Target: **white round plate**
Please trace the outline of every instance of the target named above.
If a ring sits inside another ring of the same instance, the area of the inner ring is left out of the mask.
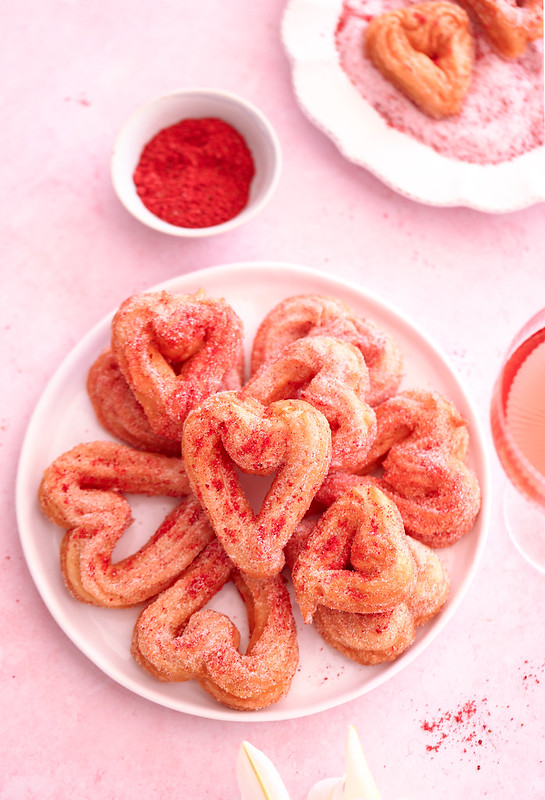
[[[345,658],[325,644],[311,626],[304,626],[297,611],[301,660],[288,696],[270,708],[254,712],[238,712],[219,705],[193,681],[179,684],[164,684],[156,681],[133,661],[129,652],[132,630],[140,609],[106,610],[75,601],[65,588],[59,566],[59,545],[63,532],[44,517],[38,505],[37,492],[43,470],[62,453],[81,442],[109,438],[97,422],[86,392],[86,375],[92,362],[109,341],[111,314],[90,331],[69,354],[46,387],[29,424],[19,462],[16,505],[21,542],[32,577],[49,611],[73,643],[107,675],[136,694],[169,708],[204,717],[228,720],[279,720],[304,716],[344,703],[367,692],[391,678],[415,658],[437,636],[454,613],[473,576],[485,542],[488,516],[488,469],[482,435],[470,400],[444,356],[413,324],[383,302],[354,286],[304,267],[266,262],[254,262],[219,266],[181,276],[155,287],[181,293],[191,293],[202,288],[211,296],[224,297],[244,321],[247,353],[259,322],[270,309],[286,296],[313,293],[338,297],[394,335],[403,349],[407,371],[403,386],[436,389],[452,399],[469,423],[471,439],[470,462],[480,479],[484,504],[473,531],[452,547],[438,552],[450,572],[452,587],[449,603],[437,618],[419,630],[416,642],[402,657],[387,666],[363,667]],[[121,558],[142,544],[173,502],[161,498],[130,498],[135,522],[124,537],[117,554]],[[214,601],[244,629],[245,616],[235,590],[229,585]]]
[[[502,213],[521,209],[545,200],[545,147],[541,147],[512,160],[496,165],[480,165],[448,158],[388,125],[383,118],[358,92],[340,65],[335,43],[335,32],[343,7],[343,0],[290,0],[285,11],[282,24],[282,41],[291,62],[294,90],[301,109],[314,124],[333,141],[348,160],[365,168],[396,192],[423,203],[439,206],[463,206],[487,212]]]

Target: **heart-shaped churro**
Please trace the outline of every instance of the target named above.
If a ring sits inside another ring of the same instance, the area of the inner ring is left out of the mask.
[[[189,483],[181,459],[134,450],[126,445],[103,441],[81,444],[58,457],[45,471],[39,490],[40,505],[47,517],[66,530],[61,546],[61,567],[68,590],[80,601],[108,607],[124,607],[143,602],[169,586],[214,535],[203,512],[194,499],[186,499],[168,515],[155,533],[140,550],[121,561],[111,563],[114,549],[132,521],[131,508],[123,493],[178,497],[190,495]]]
[[[242,373],[242,323],[231,307],[224,300],[206,297],[202,292],[192,295],[177,295],[162,290],[133,296],[124,301],[113,318],[111,346],[114,357],[155,432],[168,438],[180,440],[184,421],[190,409],[214,392],[226,387],[233,388],[232,375]]]
[[[443,547],[451,545],[471,529],[479,512],[481,501],[481,492],[476,474],[466,463],[469,444],[469,433],[467,423],[453,403],[439,393],[414,389],[403,391],[376,407],[377,435],[368,454],[368,462],[361,475],[338,472],[329,474],[318,494],[318,500],[328,506],[352,486],[372,483],[380,487],[396,504],[401,514],[407,534],[432,547]],[[378,469],[382,474],[368,475]]]
[[[384,77],[402,92],[430,117],[440,119],[459,113],[470,85],[472,70],[474,45],[468,14],[459,6],[446,0],[436,0],[412,5],[380,15],[372,20],[365,31],[365,53]]]
[[[375,486],[359,486],[342,495],[319,519],[291,569],[295,595],[305,622],[310,622],[318,605],[342,611],[366,614],[390,610],[405,599],[412,590],[416,579],[416,567],[399,512],[393,502]]]
[[[280,575],[266,579],[251,578],[238,572],[218,541],[214,540],[197,558],[181,577],[142,612],[133,632],[132,654],[136,661],[159,680],[172,682],[196,679],[207,692],[220,702],[235,709],[254,710],[268,706],[276,702],[287,693],[298,663],[298,648],[296,630],[289,594]],[[227,582],[233,580],[247,608],[249,627],[249,642],[245,652],[239,652],[240,632],[227,616],[203,607]]]
[[[185,423],[182,441],[182,452],[192,489],[206,511],[217,536],[228,554],[242,571],[256,577],[267,577],[278,573],[284,565],[283,548],[309,507],[328,470],[331,456],[331,433],[329,423],[322,413],[302,400],[275,401],[266,407],[254,399],[234,392],[221,392],[210,397],[189,413]],[[237,468],[244,473],[262,476],[274,476],[258,514],[254,511],[242,487]]]
[[[372,407],[397,392],[403,373],[403,356],[396,339],[371,320],[362,316],[340,299],[322,295],[305,294],[287,297],[271,309],[260,324],[253,342],[250,363],[252,377],[263,364],[278,358],[284,349],[295,341],[311,336],[325,336],[332,337],[355,346],[364,358],[369,373],[369,388],[366,394],[366,400]]]
[[[266,405],[280,399],[302,399],[319,409],[326,416],[332,431],[332,451],[331,468],[355,471],[365,464],[366,455],[376,434],[376,423],[374,411],[367,402],[369,387],[369,373],[364,359],[360,351],[349,343],[327,336],[316,335],[301,338],[286,346],[278,357],[262,365],[250,379],[242,391],[243,396],[253,397]]]
[[[462,5],[473,11],[479,21],[485,35],[499,54],[508,59],[517,59],[524,53],[529,42],[533,41],[543,36],[543,0],[521,0],[517,3],[512,0],[461,0]]]
[[[373,665],[394,660],[414,642],[418,627],[429,621],[438,614],[446,602],[449,594],[450,582],[446,569],[433,550],[417,541],[407,537],[416,565],[417,575],[414,587],[405,600],[387,612],[367,614],[352,613],[319,606],[313,618],[316,629],[328,644],[352,660],[365,665]]]
[[[170,455],[181,455],[179,438],[172,439],[155,433],[149,422],[144,410],[138,401],[120,369],[111,349],[107,347],[96,359],[91,366],[87,378],[87,392],[98,420],[104,429],[120,440],[138,449]]]

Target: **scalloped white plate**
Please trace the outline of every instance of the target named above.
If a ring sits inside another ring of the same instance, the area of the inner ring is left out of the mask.
[[[192,293],[202,287],[210,296],[224,297],[244,321],[247,353],[259,322],[271,307],[287,296],[305,293],[319,293],[338,297],[397,337],[405,356],[406,375],[404,385],[435,389],[452,399],[468,421],[471,437],[470,459],[482,486],[483,506],[473,531],[452,547],[439,552],[451,575],[452,592],[447,606],[435,620],[420,629],[415,643],[395,663],[373,667],[361,667],[328,647],[311,626],[304,626],[297,612],[301,661],[287,697],[276,705],[258,712],[238,712],[219,705],[193,681],[180,684],[163,684],[154,679],[134,662],[129,653],[132,630],[139,610],[133,609],[118,610],[98,608],[75,601],[66,590],[59,569],[59,545],[63,532],[43,517],[36,496],[43,471],[58,455],[81,442],[108,438],[97,422],[86,392],[87,371],[99,352],[109,343],[111,315],[99,322],[67,356],[47,386],[35,410],[26,433],[18,468],[16,504],[20,538],[31,575],[49,611],[73,643],[103,672],[134,693],[166,707],[202,717],[244,721],[290,719],[315,713],[354,699],[389,680],[414,659],[438,636],[455,612],[474,574],[485,543],[489,513],[489,476],[483,435],[467,394],[442,353],[414,325],[385,303],[354,286],[304,267],[264,262],[225,265],[181,276],[155,287],[181,293]],[[131,500],[135,522],[123,538],[121,558],[144,542],[173,502],[141,497]],[[229,586],[214,601],[240,625],[244,637],[244,612],[233,588]]]
[[[299,105],[308,118],[325,134],[329,136],[348,160],[366,169],[395,191],[414,200],[435,206],[464,206],[491,213],[503,213],[521,209],[545,200],[545,147],[541,147],[514,159],[497,165],[480,165],[447,158],[413,138],[387,125],[384,119],[359,93],[341,67],[335,45],[335,32],[343,7],[343,0],[290,0],[285,10],[282,23],[282,40],[291,62],[294,89]]]

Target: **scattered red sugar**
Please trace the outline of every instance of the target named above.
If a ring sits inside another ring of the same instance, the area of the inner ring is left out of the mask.
[[[483,736],[490,733],[489,725],[481,720],[482,714],[477,718],[477,701],[471,699],[454,710],[444,712],[430,721],[426,720],[421,724],[422,730],[433,734],[433,742],[426,746],[427,752],[437,752],[447,739],[456,737],[457,741],[463,743],[465,752],[468,746],[479,747],[483,745]],[[486,698],[482,698],[481,705],[486,705]],[[486,712],[487,718],[490,713]]]
[[[545,663],[536,667],[531,665],[529,661],[525,660],[521,671],[522,675],[523,684],[527,690],[530,686],[539,685],[541,682],[541,674],[545,669]]]
[[[539,40],[530,44],[521,58],[514,61],[505,60],[494,52],[474,21],[475,43],[475,57],[471,87],[466,97],[462,111],[457,116],[437,121],[428,117],[384,78],[365,56],[363,50],[364,31],[370,19],[380,14],[406,5],[408,0],[345,0],[342,15],[337,26],[336,43],[341,66],[359,92],[383,117],[389,125],[431,147],[446,157],[479,164],[495,164],[510,160],[543,144],[545,139],[543,88],[543,42]]]

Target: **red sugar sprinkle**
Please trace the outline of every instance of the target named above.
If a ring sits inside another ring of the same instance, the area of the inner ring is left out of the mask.
[[[476,738],[483,732],[490,733],[488,726],[481,723],[474,718],[477,713],[477,703],[474,699],[466,702],[455,710],[442,713],[439,717],[424,721],[421,726],[424,731],[435,734],[435,742],[426,746],[426,752],[437,752],[446,740],[455,736],[458,742],[482,746],[483,738]],[[486,697],[481,702],[486,705]],[[463,752],[468,752],[466,747]]]
[[[539,669],[542,673],[545,668],[545,664],[540,665],[532,668],[528,660],[525,660],[523,668],[524,672],[522,677],[523,683],[526,689],[533,685],[539,685],[541,681],[538,671]]]

